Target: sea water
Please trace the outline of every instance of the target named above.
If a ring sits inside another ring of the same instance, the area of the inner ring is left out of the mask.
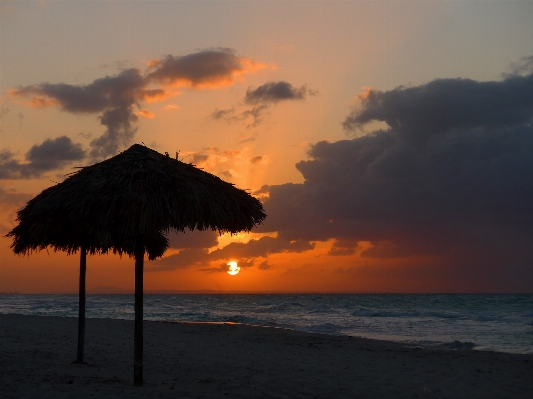
[[[278,327],[316,333],[354,336],[403,342],[412,345],[460,350],[474,349],[518,353],[533,353],[533,295],[497,294],[493,295],[477,294],[462,295],[456,294],[223,294],[184,294],[174,295],[144,294],[144,320],[187,322],[232,322],[271,327]],[[34,295],[6,294],[0,296],[0,313],[14,313],[30,315],[78,317],[78,295]],[[134,295],[115,295],[87,295],[86,318],[134,319]]]

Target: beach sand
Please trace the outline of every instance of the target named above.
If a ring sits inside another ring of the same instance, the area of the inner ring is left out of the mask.
[[[86,319],[86,365],[70,364],[76,357],[77,318],[67,318],[12,315],[0,315],[0,398],[6,398],[306,398],[533,398],[533,355],[524,355],[466,350],[459,351],[412,348],[397,343],[357,338],[311,334],[282,329],[239,325],[144,322],[144,387],[133,387],[133,321],[102,319]]]

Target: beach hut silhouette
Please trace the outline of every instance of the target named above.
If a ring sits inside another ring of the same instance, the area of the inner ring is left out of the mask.
[[[17,214],[17,226],[6,235],[13,240],[11,247],[16,254],[26,254],[49,247],[72,254],[80,250],[80,313],[78,329],[78,354],[76,362],[83,362],[85,310],[85,276],[86,254],[109,253],[126,254],[135,258],[135,288],[134,385],[143,386],[143,274],[145,253],[151,259],[160,258],[168,247],[168,241],[164,234],[169,231],[202,230],[213,229],[220,233],[249,231],[266,218],[261,202],[245,191],[209,173],[188,164],[159,153],[145,146],[135,144],[127,150],[105,161],[79,169],[62,182],[45,190],[31,200]]]

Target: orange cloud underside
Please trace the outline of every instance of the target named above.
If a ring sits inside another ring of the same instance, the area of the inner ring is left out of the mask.
[[[269,64],[252,59],[240,58],[238,60],[240,65],[233,68],[228,73],[221,75],[217,75],[203,78],[199,81],[194,81],[185,77],[174,79],[166,79],[160,83],[164,87],[171,87],[175,88],[180,87],[186,87],[194,89],[211,89],[222,88],[230,86],[237,82],[243,82],[245,74],[255,73],[261,70],[268,69],[276,70],[277,68],[274,63]],[[148,67],[153,67],[158,65],[162,62],[159,60],[152,60],[147,63]]]
[[[155,118],[155,114],[145,109],[138,110],[140,111],[135,112],[135,115],[149,119],[151,119]]]
[[[145,90],[141,90],[136,93],[135,96],[136,99],[148,102],[158,102],[163,101],[169,98],[178,96],[180,93],[176,91],[171,91],[160,89],[149,89]]]
[[[372,87],[367,86],[363,86],[362,89],[362,90],[354,99],[354,100],[356,103],[360,103],[369,98],[369,97],[374,90]]]
[[[168,110],[173,110],[181,108],[178,106],[180,105],[174,104],[169,104],[165,106],[164,106],[163,110],[167,111]]]

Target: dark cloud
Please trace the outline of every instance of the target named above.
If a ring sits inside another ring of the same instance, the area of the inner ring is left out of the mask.
[[[254,128],[260,125],[263,121],[263,114],[268,111],[269,106],[266,104],[261,104],[263,105],[258,105],[248,110],[244,111],[239,115],[239,119],[245,120],[250,117],[253,121],[246,126],[247,129]],[[254,141],[252,140],[246,140],[249,141]]]
[[[348,131],[353,131],[372,121],[382,121],[387,123],[393,131],[411,144],[420,145],[434,135],[446,133],[453,129],[460,130],[479,128],[507,128],[531,123],[533,114],[533,74],[526,76],[513,76],[501,81],[481,82],[465,79],[439,79],[424,85],[410,88],[400,87],[390,91],[382,92],[371,90],[360,97],[361,103],[344,121],[343,126]]]
[[[55,139],[47,139],[42,144],[33,146],[25,155],[26,163],[22,163],[14,158],[14,154],[7,150],[0,151],[0,178],[7,179],[24,179],[40,177],[43,173],[61,168],[74,161],[81,161],[87,156],[80,144],[74,144],[67,136],[62,136]]]
[[[144,88],[146,84],[144,78],[138,69],[127,69],[115,76],[109,76],[95,80],[87,85],[73,85],[62,83],[55,84],[45,83],[38,85],[21,87],[10,91],[15,96],[30,97],[29,104],[36,107],[49,106],[57,106],[70,113],[103,113],[100,118],[101,124],[106,127],[105,133],[91,142],[91,149],[90,156],[95,159],[104,158],[117,153],[120,148],[130,143],[135,135],[136,129],[132,126],[137,120],[132,108],[141,100],[152,97],[158,94]]]
[[[223,120],[230,123],[251,119],[251,122],[247,125],[247,129],[254,128],[260,125],[263,121],[263,115],[268,112],[269,108],[281,101],[298,100],[305,100],[309,95],[313,96],[319,93],[313,90],[308,89],[306,85],[297,88],[285,81],[278,81],[276,82],[268,82],[254,89],[248,87],[244,100],[244,104],[253,107],[240,112],[236,111],[235,107],[220,110],[216,109],[210,116],[216,120]],[[251,141],[255,140],[255,136],[249,138],[244,141]]]
[[[529,56],[527,57],[522,57],[519,62],[511,64],[511,73],[505,73],[501,75],[505,78],[520,75],[525,75],[533,73],[533,56]]]
[[[228,120],[228,119],[233,117],[235,113],[235,109],[233,106],[232,108],[219,110],[218,107],[211,115],[211,117],[216,120]]]
[[[260,189],[253,192],[254,197],[255,196],[259,196],[267,194],[271,193],[270,192],[270,185],[263,185]]]
[[[373,120],[386,121],[390,127],[358,138],[330,143],[323,140],[310,147],[308,159],[295,165],[305,179],[304,183],[270,186],[269,195],[264,204],[268,217],[258,231],[277,231],[280,239],[306,241],[335,240],[329,255],[347,255],[355,253],[359,241],[370,241],[374,247],[362,252],[363,257],[389,259],[423,256],[424,261],[403,271],[414,278],[426,278],[430,275],[457,284],[462,280],[488,289],[523,290],[530,291],[533,284],[533,186],[533,75],[521,77],[514,76],[499,82],[479,82],[458,79],[440,80],[412,88],[400,88],[387,92],[373,91],[347,119],[345,125],[351,129]]]
[[[177,254],[169,256],[165,258],[151,262],[145,271],[151,271],[172,270],[205,265],[207,264],[209,256],[208,250],[205,248],[185,248]]]
[[[150,81],[168,85],[183,84],[189,85],[192,87],[215,86],[222,84],[233,83],[236,76],[262,68],[266,68],[265,64],[249,59],[236,57],[232,49],[216,49],[212,50],[206,50],[196,53],[183,56],[176,56],[168,55],[160,60],[151,61],[150,66],[154,69],[146,77]]]
[[[283,81],[276,82],[268,82],[255,89],[249,88],[246,93],[244,101],[246,104],[253,105],[261,103],[277,103],[281,101],[294,100],[304,100],[307,95],[315,95],[317,92],[309,90],[305,85],[298,88],[294,87],[290,83]]]
[[[358,246],[358,242],[352,239],[336,239],[333,243],[332,247],[328,253],[328,255],[335,256],[343,256],[354,255],[355,251]]]
[[[258,126],[262,123],[263,119],[263,114],[268,110],[269,106],[268,104],[261,104],[240,112],[237,112],[235,106],[229,109],[225,109],[221,110],[217,109],[211,114],[211,117],[216,120],[223,120],[229,123],[233,123],[243,121],[249,119],[252,121],[246,125],[247,129],[253,128]],[[254,141],[256,136],[251,136],[254,138],[248,138],[240,142],[241,143],[250,141]]]
[[[251,240],[247,243],[232,243],[221,249],[217,249],[210,254],[212,259],[225,259],[230,258],[245,259],[269,256],[269,254],[283,252],[303,252],[314,248],[314,244],[301,240],[288,240],[266,236],[256,240]]]
[[[63,83],[45,83],[19,87],[8,91],[12,96],[28,98],[27,105],[38,108],[52,106],[74,114],[100,114],[99,119],[106,129],[104,133],[90,142],[90,155],[93,161],[114,155],[133,141],[137,130],[135,125],[138,119],[134,108],[140,108],[142,102],[162,100],[173,94],[164,88],[152,88],[151,85],[186,85],[192,87],[216,87],[233,83],[237,76],[267,67],[265,64],[251,59],[237,57],[227,49],[203,51],[183,56],[167,56],[161,60],[152,60],[146,72],[132,67],[122,71],[116,75],[103,77],[85,85],[74,85]],[[143,110],[136,112],[143,115]]]
[[[101,159],[116,154],[121,147],[125,147],[133,141],[137,128],[132,126],[139,119],[132,111],[132,107],[127,108],[118,108],[105,111],[100,118],[101,124],[107,127],[106,131],[104,134],[90,142],[91,150],[90,154],[93,159]]]
[[[232,259],[237,259],[241,267],[250,267],[256,264],[256,258],[263,258],[273,253],[288,252],[298,253],[314,249],[314,244],[306,241],[298,240],[288,240],[266,236],[256,240],[254,238],[247,243],[232,243],[220,249],[208,253],[207,248],[188,248],[176,254],[160,260],[153,262],[154,270],[169,270],[186,267],[202,265],[206,265],[210,262],[219,261],[228,261]],[[227,267],[222,269],[226,271]]]
[[[268,261],[264,260],[266,261],[261,262],[258,267],[261,270],[268,270],[272,268],[272,265],[268,263]]]
[[[249,162],[253,164],[258,163],[262,161],[264,157],[260,155],[256,155],[258,156],[254,156],[249,159]]]

